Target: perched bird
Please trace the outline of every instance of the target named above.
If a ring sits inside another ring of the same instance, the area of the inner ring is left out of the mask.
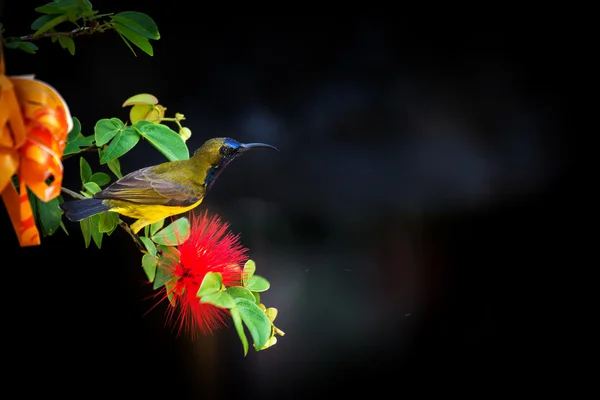
[[[278,150],[273,146],[262,143],[254,143],[244,144],[230,138],[212,138],[207,141],[187,160],[172,161],[144,168],[131,172],[88,199],[70,201],[61,203],[60,207],[70,221],[79,221],[96,214],[109,211],[137,219],[129,228],[136,234],[144,227],[167,217],[185,212],[194,208],[200,204],[224,168],[232,161],[248,150],[256,148],[271,148]]]

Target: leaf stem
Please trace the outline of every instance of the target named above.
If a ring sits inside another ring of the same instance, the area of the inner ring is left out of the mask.
[[[178,118],[166,118],[162,117],[164,118],[158,118],[159,121],[163,121],[174,122],[178,125],[180,132],[183,128],[183,127],[180,122],[180,119]]]

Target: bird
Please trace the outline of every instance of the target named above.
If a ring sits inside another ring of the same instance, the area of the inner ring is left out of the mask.
[[[259,148],[279,149],[271,145],[263,143],[241,143],[229,137],[210,138],[186,160],[169,161],[139,169],[124,176],[89,198],[62,202],[59,206],[68,220],[75,222],[103,212],[112,212],[136,219],[129,227],[135,235],[146,226],[159,221],[167,217],[180,214],[193,209],[201,203],[219,176],[228,164],[249,150]]]

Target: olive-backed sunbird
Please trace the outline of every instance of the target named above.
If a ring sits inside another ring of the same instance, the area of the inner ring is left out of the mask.
[[[165,162],[160,164],[139,169],[124,176],[90,198],[60,203],[60,207],[69,221],[79,221],[96,214],[107,211],[114,212],[137,220],[129,227],[136,234],[144,227],[165,218],[191,210],[201,203],[219,175],[228,164],[246,151],[256,148],[271,148],[278,150],[273,146],[262,143],[252,143],[244,144],[230,138],[213,138],[206,141],[189,159]]]

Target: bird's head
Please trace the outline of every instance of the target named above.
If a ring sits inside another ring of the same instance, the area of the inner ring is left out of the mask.
[[[199,158],[213,166],[216,166],[222,168],[234,159],[238,157],[248,150],[258,148],[271,148],[277,150],[274,146],[262,143],[241,143],[233,139],[224,137],[220,138],[213,138],[208,140],[199,148],[195,151],[194,156]]]
[[[224,137],[208,139],[201,147],[196,150],[193,156],[201,162],[206,163],[208,168],[205,182],[208,189],[214,180],[223,169],[232,161],[247,151],[252,149],[261,148],[269,148],[279,150],[274,146],[262,143],[241,143],[231,138]]]

